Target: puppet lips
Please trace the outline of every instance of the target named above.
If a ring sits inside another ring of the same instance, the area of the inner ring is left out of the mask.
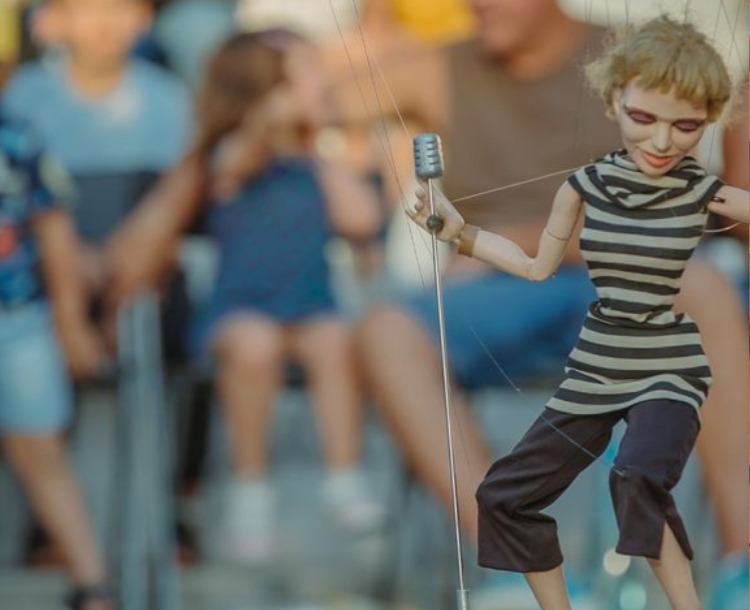
[[[675,156],[669,156],[665,157],[654,155],[645,151],[641,150],[641,153],[644,158],[651,166],[659,169],[665,167],[671,163],[675,158]]]

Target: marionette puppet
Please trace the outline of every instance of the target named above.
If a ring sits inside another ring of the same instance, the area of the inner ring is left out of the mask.
[[[711,384],[711,374],[695,322],[672,308],[683,271],[704,232],[710,211],[744,223],[748,222],[748,191],[729,186],[705,171],[691,155],[709,124],[719,119],[730,98],[732,86],[724,61],[706,38],[691,25],[662,16],[626,32],[586,69],[589,82],[605,102],[608,115],[619,124],[624,148],[574,172],[558,190],[535,257],[529,256],[510,240],[466,223],[448,199],[435,189],[431,207],[423,190],[407,213],[421,227],[458,246],[459,252],[531,281],[544,281],[554,273],[581,217],[580,249],[597,292],[565,369],[565,377],[543,411],[510,454],[494,463],[476,493],[479,511],[479,563],[486,567],[523,573],[543,610],[570,610],[561,565],[563,560],[553,519],[542,513],[608,445],[614,425],[623,420],[627,426],[610,474],[610,489],[619,530],[618,553],[646,557],[675,610],[698,610],[700,603],[689,568],[693,553],[671,492],[679,479],[700,428],[699,411]]]

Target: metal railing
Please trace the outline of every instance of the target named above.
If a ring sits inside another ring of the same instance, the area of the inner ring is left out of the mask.
[[[160,333],[160,304],[156,294],[144,294],[122,309],[118,316],[118,394],[119,410],[118,433],[119,454],[118,477],[121,496],[118,519],[119,537],[117,564],[121,610],[182,610],[180,579],[174,535],[173,454],[173,427],[169,425]]]

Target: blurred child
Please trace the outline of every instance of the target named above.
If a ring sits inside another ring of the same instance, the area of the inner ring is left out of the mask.
[[[60,160],[75,181],[75,205],[71,210],[77,230],[85,245],[80,264],[95,315],[110,346],[114,341],[114,323],[100,312],[100,299],[108,281],[105,258],[99,249],[162,172],[170,168],[186,147],[189,139],[191,116],[189,95],[176,78],[146,62],[131,58],[131,48],[151,20],[150,0],[45,0],[33,14],[36,37],[53,50],[39,60],[22,66],[10,81],[4,96],[8,109],[34,127],[46,148]],[[37,563],[55,555],[44,541],[33,535],[30,540],[29,559]],[[175,332],[165,331],[164,343],[167,354],[179,355],[182,349],[179,327]],[[177,318],[168,312],[165,323]],[[171,329],[174,325],[164,324],[163,328]]]
[[[361,447],[361,393],[354,365],[349,333],[336,311],[324,249],[334,231],[354,238],[374,235],[379,225],[375,193],[344,169],[315,155],[313,146],[316,129],[325,117],[324,85],[313,47],[288,31],[278,30],[235,36],[226,41],[209,61],[198,99],[199,130],[195,154],[206,175],[208,197],[207,224],[218,243],[221,259],[205,345],[217,358],[219,391],[227,424],[234,475],[229,490],[224,536],[226,553],[237,558],[260,561],[273,550],[274,493],[267,479],[269,425],[274,401],[283,383],[286,363],[292,359],[303,367],[317,414],[328,474],[322,488],[322,499],[336,521],[353,532],[371,529],[380,523],[383,512],[374,501],[357,466]]]
[[[77,182],[76,225],[88,245],[84,267],[90,289],[99,292],[105,280],[103,262],[97,247],[128,213],[156,176],[171,166],[183,152],[189,139],[191,115],[189,97],[176,78],[148,63],[131,58],[130,52],[139,35],[147,28],[151,18],[150,0],[48,0],[38,11],[37,20],[44,23],[45,38],[63,50],[21,68],[8,84],[5,99],[9,110],[33,125],[51,153],[58,157]]]
[[[73,470],[66,454],[62,433],[70,422],[72,394],[63,359],[55,334],[56,329],[71,371],[80,377],[94,372],[99,365],[101,352],[97,339],[86,319],[83,294],[76,267],[78,251],[70,218],[61,204],[67,181],[62,171],[43,151],[24,125],[12,122],[0,105],[0,296],[0,432],[4,451],[11,466],[17,474],[40,521],[63,552],[75,589],[69,598],[67,607],[73,610],[109,610],[114,608],[101,553],[97,547]],[[45,291],[39,267],[45,281]]]

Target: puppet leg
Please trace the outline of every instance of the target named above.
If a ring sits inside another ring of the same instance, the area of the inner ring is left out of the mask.
[[[700,425],[695,410],[689,405],[674,401],[664,400],[641,403],[628,410],[626,417],[628,427],[620,445],[614,468],[610,475],[610,487],[620,532],[617,550],[621,554],[635,555],[658,559],[660,554],[664,524],[668,523],[687,558],[692,559],[693,554],[683,523],[677,512],[671,490],[677,483],[695,442]]]
[[[604,451],[610,439],[612,427],[622,418],[622,412],[581,416],[545,409],[511,453],[493,464],[476,494],[479,511],[479,564],[485,567],[526,573],[548,571],[559,566],[562,561],[555,520],[540,512],[553,503],[585,468]]]
[[[628,429],[622,440],[610,479],[610,485],[620,533],[617,549],[619,553],[646,557],[672,603],[673,608],[687,610],[700,607],[690,571],[689,561],[693,555],[684,525],[677,511],[671,491],[678,481],[695,442],[700,426],[697,414],[691,406],[679,402],[666,400],[646,402],[631,408],[626,415]]]

